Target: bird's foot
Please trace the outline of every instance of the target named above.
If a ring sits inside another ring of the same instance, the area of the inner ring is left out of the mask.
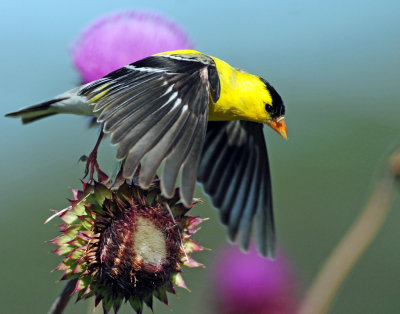
[[[101,130],[101,132],[94,148],[90,154],[89,155],[89,156],[84,155],[80,157],[80,161],[86,161],[84,176],[83,178],[86,178],[89,173],[89,178],[88,182],[91,183],[94,179],[94,174],[96,170],[97,174],[99,183],[100,182],[104,182],[108,180],[108,176],[102,171],[101,170],[97,161],[97,153],[99,145],[103,137],[104,134]]]
[[[89,174],[89,178],[88,182],[90,183],[93,182],[95,172],[97,172],[98,179],[101,183],[102,182],[108,178],[106,174],[102,171],[101,170],[97,161],[97,151],[92,151],[89,156],[84,155],[80,157],[80,161],[86,161],[86,164],[83,179],[87,177]]]

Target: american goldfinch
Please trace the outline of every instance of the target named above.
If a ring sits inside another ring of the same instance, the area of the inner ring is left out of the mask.
[[[178,50],[156,54],[121,68],[100,79],[65,92],[51,100],[5,115],[12,117],[20,117],[23,123],[29,123],[45,117],[61,113],[69,113],[96,117],[104,133],[111,133],[111,143],[118,146],[117,159],[123,161],[123,177],[130,178],[141,163],[138,182],[143,189],[148,188],[162,162],[164,162],[161,178],[161,192],[167,198],[172,197],[178,174],[181,173],[180,196],[184,205],[189,207],[192,202],[196,180],[203,184],[204,190],[210,197],[214,206],[219,210],[222,223],[227,226],[229,239],[238,241],[243,250],[248,250],[253,220],[256,226],[256,237],[258,250],[264,256],[273,256],[275,240],[270,177],[267,150],[263,133],[263,124],[267,124],[282,136],[287,139],[286,126],[284,120],[285,109],[281,97],[265,79],[233,67],[221,60],[193,50]]]

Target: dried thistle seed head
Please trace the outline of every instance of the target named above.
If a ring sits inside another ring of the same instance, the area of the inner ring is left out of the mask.
[[[135,182],[131,183],[125,182],[115,190],[96,182],[92,184],[84,183],[82,191],[73,190],[74,197],[69,208],[56,213],[64,222],[60,227],[62,234],[50,242],[59,246],[54,252],[65,258],[56,269],[64,271],[62,280],[79,279],[75,288],[78,295],[78,300],[94,296],[96,305],[102,300],[104,311],[108,312],[113,308],[116,313],[123,301],[127,300],[138,314],[142,312],[144,302],[151,307],[153,295],[166,304],[168,303],[166,292],[176,293],[174,286],[186,287],[181,275],[181,265],[192,267],[203,266],[191,258],[188,254],[205,249],[201,245],[190,239],[203,219],[184,215],[188,210],[179,201],[179,193],[169,201],[161,197],[157,179],[148,190],[141,190]]]

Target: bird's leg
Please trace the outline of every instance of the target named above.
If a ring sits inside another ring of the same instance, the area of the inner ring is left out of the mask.
[[[96,170],[97,172],[99,181],[102,181],[107,179],[108,178],[100,169],[97,160],[97,152],[102,139],[104,135],[103,131],[101,129],[100,134],[94,147],[92,151],[88,157],[84,156],[81,157],[81,160],[86,160],[86,162],[84,178],[89,174],[89,181],[87,182],[91,182],[93,181],[94,171]]]

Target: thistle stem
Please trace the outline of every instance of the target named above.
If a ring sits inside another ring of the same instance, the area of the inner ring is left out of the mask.
[[[52,305],[48,313],[49,314],[61,314],[67,305],[72,295],[78,280],[79,279],[71,279],[66,285],[61,293],[56,299]]]
[[[375,187],[363,211],[331,254],[326,261],[306,295],[300,307],[299,314],[315,314],[326,313],[341,284],[362,254],[376,236],[387,216],[392,199],[396,174],[386,168]]]

